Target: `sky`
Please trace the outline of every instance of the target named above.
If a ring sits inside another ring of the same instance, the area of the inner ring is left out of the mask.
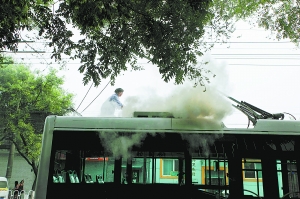
[[[66,68],[59,72],[59,76],[64,76],[65,80],[64,89],[74,94],[74,108],[84,116],[99,116],[102,103],[113,93],[115,89],[120,87],[125,90],[123,95],[120,99],[124,104],[123,116],[131,117],[133,111],[168,111],[182,114],[187,116],[186,110],[193,111],[197,114],[200,113],[204,117],[217,117],[224,122],[226,126],[234,126],[238,125],[246,127],[248,120],[241,112],[233,108],[230,101],[225,97],[221,97],[220,93],[230,96],[240,101],[245,101],[259,108],[271,113],[287,112],[293,115],[299,120],[300,118],[300,95],[298,89],[300,82],[300,49],[288,40],[276,40],[274,35],[269,32],[257,27],[252,27],[246,22],[240,22],[236,23],[236,30],[232,35],[231,39],[225,44],[215,44],[211,51],[200,59],[210,62],[206,67],[211,70],[216,77],[211,77],[210,82],[206,88],[206,93],[204,87],[193,88],[192,82],[186,82],[182,85],[176,85],[172,82],[166,83],[162,80],[157,67],[150,64],[143,60],[139,61],[145,68],[145,70],[132,72],[128,71],[123,73],[117,78],[114,86],[109,85],[106,87],[108,80],[103,80],[101,84],[97,87],[93,87],[89,90],[91,83],[85,86],[82,83],[83,75],[78,72],[79,65],[72,63],[66,64]],[[36,67],[37,61],[24,53],[18,53],[13,56],[20,61],[25,60],[27,64]],[[37,60],[49,62],[49,54],[45,53],[37,56],[41,56]]]

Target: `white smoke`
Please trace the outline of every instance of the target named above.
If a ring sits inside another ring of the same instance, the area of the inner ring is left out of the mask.
[[[185,85],[183,86],[179,86],[175,89],[167,96],[163,98],[153,93],[147,97],[143,96],[135,96],[127,97],[125,102],[126,106],[124,108],[123,113],[123,117],[132,117],[134,111],[141,111],[164,112],[169,112],[173,114],[175,118],[192,119],[196,119],[219,122],[228,114],[232,112],[232,107],[228,100],[227,100],[220,94],[216,90],[210,89],[203,93],[202,87],[197,87],[195,88],[191,86]]]
[[[120,134],[116,132],[106,132],[102,131],[100,132],[99,133],[99,137],[101,140],[101,142],[104,147],[106,151],[110,153],[117,159],[121,157],[125,159],[130,158],[131,158],[132,155],[131,150],[133,146],[140,146],[142,142],[145,138],[147,134],[145,133],[136,133],[126,134],[126,136]]]
[[[203,134],[181,134],[182,139],[187,141],[189,145],[188,148],[190,153],[194,152],[192,151],[199,151],[197,150],[201,149],[201,154],[202,154],[207,157],[211,154],[210,147],[211,146],[214,144],[215,140],[222,137],[224,135],[220,134],[205,135]]]
[[[207,67],[211,72],[212,75],[209,83],[206,84],[206,92],[204,92],[205,88],[200,86],[194,87],[194,83],[187,81],[182,85],[168,84],[157,78],[162,76],[158,73],[154,76],[141,78],[130,78],[132,85],[127,87],[133,89],[139,94],[126,96],[126,92],[127,88],[125,86],[124,99],[124,106],[122,116],[125,117],[133,117],[133,113],[136,111],[145,112],[169,112],[173,114],[175,118],[189,119],[189,125],[196,125],[201,124],[200,126],[205,129],[210,128],[220,128],[223,119],[232,112],[232,105],[219,91],[219,90],[225,93],[228,91],[227,77],[224,64],[214,64],[211,60]],[[135,145],[138,146],[144,138],[144,134],[140,134],[130,137],[118,137],[117,134],[108,134],[100,133],[101,137],[106,140],[106,144],[115,156],[122,156],[129,157],[131,148]],[[222,135],[212,136],[197,134],[188,136],[182,135],[183,139],[188,141],[191,149],[201,147],[204,154],[206,155],[210,154],[209,147],[213,142]],[[147,86],[138,86],[143,84],[145,80],[149,82]],[[213,78],[214,74],[217,77]]]
[[[204,61],[210,61],[208,65],[205,66],[207,70],[211,71],[210,83],[206,83],[206,91],[204,92],[205,88],[200,86],[194,87],[194,82],[186,81],[181,85],[176,85],[159,81],[158,79],[152,78],[152,84],[136,89],[140,93],[137,95],[126,96],[126,91],[125,93],[124,106],[122,115],[125,117],[133,117],[133,112],[137,111],[162,112],[171,112],[176,118],[191,119],[201,119],[215,123],[220,123],[224,117],[230,114],[233,110],[231,104],[219,91],[219,90],[226,94],[228,92],[229,88],[227,76],[224,64],[216,64],[207,56]],[[160,73],[156,75],[160,78]]]

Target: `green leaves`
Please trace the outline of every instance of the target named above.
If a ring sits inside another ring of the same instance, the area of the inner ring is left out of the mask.
[[[300,4],[289,0],[258,0],[254,1],[246,0],[168,0],[141,0],[137,1],[125,0],[112,1],[108,0],[74,0],[58,1],[55,5],[59,7],[54,12],[50,4],[53,1],[43,0],[34,1],[22,0],[17,3],[13,1],[6,1],[1,4],[0,11],[0,50],[5,49],[17,51],[20,38],[20,32],[23,28],[30,30],[34,28],[39,30],[39,35],[50,41],[49,46],[53,48],[52,57],[57,61],[61,60],[63,55],[67,55],[70,59],[77,60],[81,63],[79,71],[84,74],[83,84],[87,84],[90,80],[94,82],[97,87],[103,79],[111,78],[112,84],[123,71],[130,70],[139,70],[144,67],[138,64],[138,59],[147,59],[151,63],[159,68],[162,78],[167,82],[173,80],[178,84],[182,83],[186,78],[194,80],[203,85],[206,78],[199,80],[206,75],[202,69],[194,70],[199,58],[213,46],[206,42],[225,42],[234,30],[235,20],[251,18],[252,21],[257,21],[259,25],[276,33],[278,39],[289,38],[298,45],[300,40],[299,28],[300,20]],[[80,31],[80,40],[73,36],[75,31]],[[208,30],[212,32],[205,34]]]
[[[16,51],[18,50],[18,43],[20,40],[20,31],[26,29],[31,29],[32,24],[33,20],[30,16],[34,16],[34,8],[41,5],[49,5],[50,0],[40,1],[18,0],[20,1],[1,1],[0,12],[0,50],[5,49]],[[34,21],[35,23],[38,21]]]
[[[3,138],[10,140],[15,144],[18,151],[32,167],[35,172],[37,169],[37,165],[41,147],[41,140],[45,117],[50,114],[60,115],[64,115],[72,105],[72,99],[73,95],[67,93],[62,89],[63,79],[57,76],[55,70],[51,69],[48,74],[42,75],[38,72],[33,72],[27,67],[23,65],[18,65],[14,64],[10,65],[5,64],[5,67],[0,68],[0,121],[0,129],[2,132],[0,134],[0,140]],[[6,60],[13,61],[11,59],[5,58],[3,59]]]
[[[293,42],[298,45],[300,44],[300,33],[299,35],[300,29],[299,25],[300,23],[300,6],[299,2],[290,1],[288,0],[279,1],[273,0],[275,1],[269,1],[262,6],[258,11],[258,13],[261,17],[258,20],[258,24],[266,29],[270,30],[275,33],[278,39],[289,38]]]
[[[59,8],[54,15],[59,23],[50,23],[57,24],[51,30],[46,27],[41,27],[42,33],[48,38],[52,38],[50,45],[54,47],[53,58],[60,60],[62,54],[70,55],[71,59],[80,59],[82,64],[78,70],[85,75],[82,83],[86,84],[90,81],[94,81],[95,85],[99,85],[102,79],[110,78],[113,82],[122,71],[131,70],[139,70],[143,67],[137,64],[138,58],[147,58],[153,64],[158,66],[165,81],[169,81],[174,78],[177,83],[182,83],[189,67],[196,63],[196,56],[200,47],[198,40],[204,35],[204,27],[207,22],[209,11],[210,1],[201,0],[192,2],[183,0],[165,1],[150,1],[146,0],[138,1],[132,1],[124,0],[113,2],[108,0],[98,1],[80,1],[70,0],[61,3]],[[82,35],[86,38],[77,42],[71,40],[71,35],[61,34],[66,32],[66,25],[63,21],[70,22],[75,28],[79,29]]]

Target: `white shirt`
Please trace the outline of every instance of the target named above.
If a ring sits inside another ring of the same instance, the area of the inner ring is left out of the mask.
[[[108,98],[103,104],[101,108],[101,116],[104,117],[120,117],[121,115],[121,109],[123,106],[124,105],[120,102],[119,97],[117,94],[114,94]]]

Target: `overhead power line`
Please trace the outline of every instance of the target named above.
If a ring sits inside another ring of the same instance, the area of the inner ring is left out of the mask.
[[[90,90],[93,84],[94,83],[92,83],[86,94],[79,105],[76,110],[76,112],[86,97]]]
[[[244,55],[249,55],[253,56],[251,55],[258,56],[271,56],[269,55],[274,56],[272,55],[277,56],[300,56],[300,54],[289,54],[291,53],[287,54],[283,54],[279,53],[278,54],[274,53],[275,54],[268,53],[270,54],[260,54],[244,53],[233,54],[225,53],[227,54],[221,53],[223,54],[213,54],[211,55],[222,56],[229,56]]]
[[[46,51],[18,51],[14,52],[8,51],[2,51],[0,52],[7,53],[11,53],[15,54],[24,53],[46,53]]]
[[[222,47],[215,47],[212,49],[220,49],[224,50],[227,49],[225,50],[231,49],[229,50],[236,49],[242,49],[246,50],[253,49],[251,50],[255,49],[258,50],[265,49],[280,50],[286,49],[293,50],[300,50],[297,48],[283,48],[279,47],[281,48],[267,47],[251,47],[253,48],[247,47],[237,47],[231,46],[229,47],[226,46]]]
[[[290,43],[292,42],[286,41],[287,42],[281,41],[283,42],[279,42],[269,41],[271,42],[265,41],[248,41],[250,42],[244,41],[239,41],[235,42],[233,41],[229,41],[227,42],[204,42],[207,43],[219,43],[223,44],[232,43],[246,43],[253,44],[251,43],[255,44],[258,43],[262,44],[260,43],[273,44],[283,44]]]
[[[213,53],[212,56],[245,56],[300,56],[300,53],[289,53],[285,54],[277,53],[261,54],[257,53],[256,54],[250,53]],[[15,59],[28,60],[46,60],[44,59],[55,60],[50,57],[18,57]],[[63,61],[75,61],[67,57],[63,58],[60,59]]]
[[[229,65],[244,66],[300,66],[300,64],[296,65],[286,64],[288,65],[280,64],[246,64],[242,63],[240,64],[227,64]]]
[[[85,111],[98,97],[109,84],[110,84],[111,81],[111,79],[101,91],[92,101],[81,113]]]
[[[255,58],[249,57],[244,58],[236,57],[226,57],[222,58],[218,57],[220,58],[214,58],[217,59],[274,59],[278,60],[282,59],[299,60],[300,58],[291,58],[277,57],[271,57],[273,58],[269,57],[264,58],[262,57]]]
[[[280,44],[293,43],[289,41],[279,41],[281,42],[275,41],[232,41],[220,42],[212,41],[210,42],[204,42],[207,43],[219,43],[223,44],[230,43],[266,43],[270,44],[268,43]],[[43,41],[30,41],[30,43],[45,44],[47,44],[51,42]],[[20,43],[24,43],[27,41],[22,41],[24,42],[18,42]],[[78,42],[73,42],[76,43]]]

